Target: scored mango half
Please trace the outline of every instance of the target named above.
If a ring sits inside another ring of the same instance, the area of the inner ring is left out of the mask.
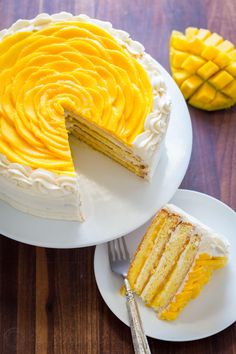
[[[208,30],[189,27],[185,30],[185,34],[177,31],[172,32],[170,40],[170,65],[173,77],[183,94],[188,103],[195,107],[210,111],[228,108],[232,106],[236,103],[236,50],[233,44],[229,41],[224,39],[216,33],[212,33]]]

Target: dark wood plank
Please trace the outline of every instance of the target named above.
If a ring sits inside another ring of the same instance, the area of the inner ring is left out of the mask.
[[[0,237],[0,353],[7,354],[18,353],[28,354],[61,353],[72,354],[76,353],[87,354],[129,354],[133,353],[129,328],[120,322],[110,311],[101,298],[96,286],[93,271],[93,260],[94,248],[71,250],[55,250],[32,247]],[[0,28],[6,27],[19,18],[31,18],[41,11],[52,13],[64,10],[74,13],[85,13],[91,16],[110,21],[117,27],[128,31],[134,39],[141,41],[149,52],[168,70],[168,41],[172,29],[182,30],[189,25],[209,28],[220,33],[226,38],[235,41],[236,21],[236,2],[232,0],[201,0],[193,2],[185,0],[174,1],[156,0],[122,0],[118,1],[106,0],[69,1],[63,0],[14,0],[8,1],[0,0]],[[198,190],[217,197],[232,207],[236,208],[235,192],[236,188],[236,141],[235,137],[236,125],[236,108],[224,112],[208,113],[190,107],[194,136],[193,152],[189,168],[182,184],[183,188]],[[173,343],[149,339],[152,353],[161,354],[187,353],[198,354],[210,353],[219,354],[236,354],[236,326],[234,325],[220,333],[207,339],[186,343]]]
[[[13,353],[15,349],[17,341],[17,296],[18,274],[17,270],[18,266],[18,250],[19,244],[5,238],[1,237],[0,242],[1,242],[0,253],[0,321],[0,329],[2,341],[1,339],[0,344],[0,353]]]

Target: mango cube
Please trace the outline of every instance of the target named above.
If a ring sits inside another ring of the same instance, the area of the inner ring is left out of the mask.
[[[213,86],[220,90],[226,86],[232,81],[234,80],[232,76],[225,71],[219,71],[219,72],[209,79],[209,83]]]
[[[187,72],[183,70],[181,71],[177,71],[173,73],[173,77],[174,79],[178,85],[178,86],[182,86],[181,85],[185,80],[191,76],[192,75]]]
[[[224,94],[233,98],[236,96],[236,82],[235,80],[226,86],[224,88],[222,91]]]
[[[212,34],[208,37],[207,37],[205,41],[204,40],[205,45],[210,46],[215,46],[223,41],[223,38],[217,34],[215,33]]]
[[[229,57],[226,53],[219,53],[215,59],[214,61],[220,68],[224,68],[225,66],[230,64],[231,61]]]
[[[173,56],[172,63],[175,68],[181,68],[181,67],[183,63],[186,59],[188,57],[188,53],[182,52],[183,51],[178,51],[176,50],[173,54]]]
[[[196,34],[197,36],[198,30],[198,29],[194,27],[189,27],[185,30],[185,34],[187,38],[191,38],[195,36]]]
[[[206,46],[204,50],[202,51],[201,56],[202,57],[205,59],[209,60],[213,60],[220,52],[220,51],[217,47],[211,46]]]
[[[205,80],[206,80],[214,74],[219,71],[219,66],[217,66],[214,62],[210,61],[208,61],[202,66],[198,69],[197,74],[202,78]]]
[[[197,35],[196,35],[199,39],[203,40],[209,37],[211,33],[210,32],[209,30],[205,29],[199,29]]]
[[[229,56],[231,60],[236,61],[236,49],[233,50],[228,53],[228,57]]]
[[[203,41],[202,41],[198,38],[192,38],[190,41],[190,45],[189,50],[190,52],[197,55],[201,54],[201,53],[204,49],[206,47]]]
[[[234,62],[233,62],[224,69],[233,76],[236,77],[236,61]]]
[[[181,36],[177,34],[174,38],[173,36],[173,44],[172,42],[173,47],[180,50],[184,50],[187,51],[188,49],[188,43],[186,39],[181,34]]]
[[[187,99],[197,90],[197,88],[204,82],[198,76],[194,75],[195,76],[192,76],[186,80],[185,80],[181,86],[181,90],[186,100]]]
[[[233,48],[234,50],[234,46],[230,41],[226,40],[224,41],[217,46],[217,47],[220,51],[224,53],[224,52],[228,52],[232,50]]]
[[[205,60],[200,58],[200,57],[192,55],[188,56],[186,60],[185,60],[181,66],[181,68],[191,73],[195,73],[198,69],[199,68],[204,64],[205,64]]]
[[[228,97],[220,92],[218,91],[217,91],[214,99],[213,103],[212,103],[215,108],[215,109],[219,109],[217,108],[220,107],[225,106],[227,109],[227,106],[229,103]]]

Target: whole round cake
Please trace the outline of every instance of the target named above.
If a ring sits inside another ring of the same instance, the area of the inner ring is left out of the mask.
[[[144,47],[138,42],[131,40],[128,33],[114,29],[110,23],[90,18],[85,15],[74,16],[68,13],[63,12],[55,15],[41,14],[32,20],[18,20],[10,28],[0,31],[0,199],[21,210],[42,217],[70,220],[82,220],[83,216],[80,196],[79,171],[75,171],[72,159],[68,137],[70,133],[87,144],[111,158],[139,176],[150,180],[157,166],[169,120],[170,101],[165,84],[154,59],[144,51]]]

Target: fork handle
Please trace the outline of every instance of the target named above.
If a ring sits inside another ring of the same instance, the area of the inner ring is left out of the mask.
[[[126,293],[126,302],[128,313],[129,320],[131,331],[134,349],[135,354],[151,354],[151,353],[147,339],[144,332],[136,300],[132,291],[128,280],[125,276],[124,278],[124,282]]]

